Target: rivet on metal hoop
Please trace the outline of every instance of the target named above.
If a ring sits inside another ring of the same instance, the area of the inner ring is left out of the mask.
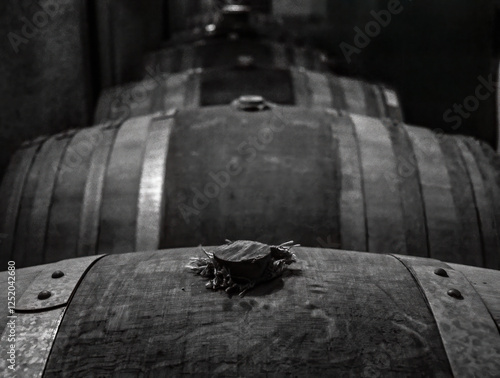
[[[46,290],[41,291],[38,295],[38,299],[40,300],[44,300],[47,299],[51,296],[51,292]]]
[[[460,291],[456,289],[449,289],[447,292],[448,295],[454,298],[459,299],[463,299],[463,297]]]
[[[64,273],[62,271],[58,270],[56,271],[54,271],[52,275],[52,278],[56,279],[60,278],[64,276]]]
[[[447,271],[442,268],[438,268],[434,270],[434,274],[435,274],[442,277],[448,277]]]

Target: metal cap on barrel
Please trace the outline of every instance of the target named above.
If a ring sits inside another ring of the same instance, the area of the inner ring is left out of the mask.
[[[244,68],[248,68],[254,66],[255,62],[255,60],[253,56],[251,55],[239,55],[237,59],[237,63],[238,67]]]
[[[260,111],[264,110],[268,108],[267,104],[263,97],[258,95],[241,95],[234,103],[238,109],[245,111]]]
[[[231,4],[233,5],[227,5],[222,8],[222,19],[220,25],[224,28],[234,28],[243,26],[247,26],[249,22],[251,8],[247,6],[243,5]]]

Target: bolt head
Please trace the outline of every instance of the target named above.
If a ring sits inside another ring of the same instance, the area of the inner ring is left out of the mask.
[[[238,98],[237,103],[239,109],[247,111],[256,111],[263,110],[266,108],[266,104],[264,99],[262,96],[254,95],[243,95]]]
[[[52,275],[52,278],[56,279],[60,278],[64,276],[64,273],[62,271],[58,270],[56,271],[54,271]]]
[[[44,300],[48,299],[51,295],[51,292],[46,290],[41,291],[38,295],[38,299],[40,300]]]
[[[456,299],[463,299],[463,297],[460,291],[456,289],[452,288],[454,289],[449,289],[447,293],[450,296]]]
[[[448,273],[442,268],[438,268],[434,270],[434,274],[435,274],[442,277],[448,277]]]

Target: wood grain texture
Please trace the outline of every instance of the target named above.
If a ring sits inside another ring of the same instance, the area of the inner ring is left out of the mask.
[[[446,167],[443,163],[444,159],[439,143],[433,133],[429,130],[413,127],[406,127],[416,156],[425,208],[430,256],[445,261],[462,262],[465,257],[458,254],[459,230],[457,210],[452,198],[450,179]]]
[[[43,169],[44,164],[47,163],[47,157],[55,141],[56,135],[44,141],[39,151],[34,159],[26,179],[23,189],[17,222],[15,228],[15,233],[13,251],[11,259],[15,259],[17,266],[21,267],[26,266],[29,257],[26,255],[29,253],[28,242],[30,233],[31,215],[33,208],[40,175]]]
[[[103,138],[92,153],[88,176],[86,178],[82,209],[80,216],[80,224],[76,256],[80,257],[97,254],[99,229],[104,181],[109,161],[109,157],[116,137],[117,127],[103,127],[98,128]]]
[[[176,108],[182,108],[184,105],[186,93],[186,83],[189,79],[189,76],[195,74],[190,72],[185,73],[181,74],[168,75],[164,94],[163,103],[161,110]]]
[[[342,87],[345,94],[345,99],[347,104],[347,108],[352,112],[358,114],[366,114],[366,96],[362,87],[362,83],[358,81],[345,78],[340,78],[340,83]]]
[[[148,134],[148,126],[152,117],[139,117],[127,121],[119,128],[108,163],[102,195],[101,213],[98,244],[98,249],[105,253],[123,251],[135,251],[135,236],[137,217],[137,204],[146,142]]]
[[[500,155],[494,152],[492,148],[487,144],[483,142],[478,142],[485,157],[487,163],[484,167],[491,187],[491,191],[494,197],[494,210],[496,221],[497,229],[500,236]],[[471,145],[474,142],[470,141]]]
[[[27,177],[34,159],[41,145],[41,141],[19,149],[12,157],[8,169],[3,178],[0,188],[0,232],[1,236],[0,247],[0,270],[7,269],[7,263],[11,257],[13,246],[16,226],[18,215]]]
[[[102,137],[101,130],[97,128],[89,128],[78,132],[71,140],[62,158],[53,192],[48,223],[44,262],[53,262],[70,257],[77,257],[76,252],[79,235],[82,209],[84,202],[85,185],[88,176],[93,152]]]
[[[304,70],[298,69],[292,69],[291,74],[293,82],[295,102],[296,106],[306,107],[310,107],[312,102],[311,93],[311,87],[308,82],[308,78]]]
[[[307,71],[308,84],[312,95],[311,101],[313,107],[327,108],[332,106],[332,96],[331,89],[329,85],[329,77],[315,72]]]
[[[366,113],[362,113],[368,116],[373,117],[380,118],[384,116],[384,108],[380,108],[380,103],[378,97],[379,93],[378,93],[378,88],[363,82],[362,87],[364,95],[366,102]]]
[[[340,221],[340,237],[342,248],[347,250],[368,251],[367,239],[366,220],[365,197],[363,191],[363,182],[359,146],[356,138],[354,126],[351,117],[346,116],[344,117],[333,116],[331,123],[332,133],[338,139],[339,155],[339,160],[341,176],[341,189],[339,201]]]
[[[491,225],[496,234],[497,240],[500,240],[500,180],[499,173],[500,165],[498,162],[499,158],[490,147],[476,140],[466,139],[465,141],[476,160],[483,180],[486,195],[486,199],[490,204],[494,221]],[[499,258],[499,252],[496,253],[496,258]]]
[[[30,215],[30,220],[28,240],[27,246],[28,250],[25,256],[25,264],[29,266],[42,264],[46,260],[45,251],[45,245],[48,222],[56,180],[58,174],[61,168],[61,160],[74,134],[73,132],[68,135],[58,135],[45,158],[46,159],[40,172],[34,199],[32,211]]]
[[[366,221],[368,236],[368,250],[373,252],[396,251],[400,254],[407,254],[407,247],[404,225],[404,218],[399,187],[399,179],[396,173],[396,162],[389,133],[380,120],[356,115],[351,115],[356,133],[356,137],[359,144],[366,212]]]
[[[421,189],[420,180],[416,159],[412,146],[405,127],[401,124],[385,119],[383,122],[389,132],[396,161],[396,170],[394,174],[399,185],[399,190],[401,194],[401,201],[403,210],[406,241],[409,254],[414,256],[427,257],[429,256],[424,205]]]
[[[458,247],[460,255],[463,256],[463,263],[467,265],[480,266],[484,266],[483,254],[481,236],[478,223],[479,222],[476,201],[468,172],[463,158],[454,138],[442,135],[439,139],[441,148],[443,152],[444,162],[448,171],[451,187],[451,192],[455,206],[457,210],[458,221],[459,241]]]
[[[176,121],[179,125],[172,132],[170,155],[167,162],[167,195],[169,199],[166,212],[166,216],[173,231],[163,246],[180,246],[186,243],[219,244],[226,239],[246,239],[278,244],[288,240],[300,240],[308,245],[317,245],[316,237],[329,235],[335,230],[337,211],[334,205],[337,200],[334,187],[337,183],[334,165],[336,157],[332,148],[330,127],[324,124],[321,116],[310,117],[302,108],[277,108],[262,112],[241,112],[222,107],[212,107],[197,113],[179,112]],[[218,143],[205,143],[211,139]],[[268,209],[272,202],[273,210]]]
[[[191,74],[187,79],[184,84],[185,87],[184,108],[189,109],[198,108],[201,101],[201,93],[200,95],[201,87],[200,79],[199,75],[195,75]]]
[[[500,269],[500,241],[499,236],[495,228],[495,221],[493,209],[493,200],[488,193],[485,181],[484,181],[478,164],[481,163],[476,160],[467,144],[466,138],[461,137],[457,137],[456,141],[466,165],[468,173],[470,177],[474,195],[479,222],[484,256],[485,267],[492,269]]]
[[[348,106],[344,90],[343,89],[340,77],[332,74],[329,78],[329,83],[332,95],[332,102],[331,107],[336,110],[339,111],[344,109],[348,109]]]
[[[217,375],[258,375],[271,374],[309,376],[351,374],[355,375],[414,376],[416,371],[421,375],[451,376],[450,368],[435,323],[413,279],[405,267],[392,257],[359,253],[297,248],[296,253],[299,260],[284,277],[256,288],[243,298],[233,297],[207,290],[202,279],[184,269],[189,256],[201,254],[200,249],[174,250],[105,257],[92,268],[80,286],[68,309],[53,347],[46,371],[47,375],[116,374],[175,375],[190,374]]]

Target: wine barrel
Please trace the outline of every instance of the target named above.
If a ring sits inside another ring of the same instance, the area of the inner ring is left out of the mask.
[[[2,302],[3,328],[1,370],[7,372],[9,321],[15,320],[17,374],[21,376],[129,376],[178,376],[182,375],[229,376],[293,375],[298,376],[472,376],[481,377],[497,375],[500,370],[500,271],[452,265],[430,259],[295,247],[296,262],[281,277],[255,287],[242,297],[206,290],[204,279],[185,269],[190,257],[203,255],[199,248],[169,250],[74,259],[39,267],[38,276],[27,269],[16,269],[16,282],[27,288],[18,297],[13,318],[6,318],[7,306]],[[2,286],[7,285],[8,273],[0,273]]]
[[[500,152],[500,64],[499,67],[497,74],[497,83],[496,87],[497,103],[496,109],[497,123],[498,126],[497,131],[497,151]],[[500,7],[499,5],[498,13],[499,17],[498,18],[498,28],[500,31]],[[500,41],[500,36],[499,39]]]
[[[169,24],[171,33],[177,33],[196,28],[201,28],[213,23],[220,21],[224,8],[232,2],[224,1],[210,0],[194,1],[176,0],[168,2]],[[270,14],[272,7],[272,0],[254,0],[245,2],[238,1],[237,4],[248,7],[252,15],[263,14]]]
[[[284,105],[295,105],[307,107],[330,107],[353,113],[376,117],[384,117],[402,120],[402,114],[396,92],[387,87],[325,73],[318,73],[301,69],[274,69],[251,66],[240,66],[229,69],[204,70],[200,69],[178,74],[156,76],[143,81],[105,90],[100,96],[95,115],[95,123],[120,120],[167,110],[173,108],[187,108],[228,104],[240,96],[247,94],[259,95],[274,103]]]
[[[292,239],[305,246],[327,246],[351,250],[408,254],[477,266],[499,268],[500,198],[500,157],[487,146],[467,137],[438,136],[427,130],[371,117],[297,107],[283,107],[242,101],[232,105],[173,111],[129,119],[122,124],[109,123],[96,127],[59,135],[25,146],[13,158],[0,190],[0,232],[6,236],[2,244],[1,258],[15,260],[18,266],[30,266],[72,257],[163,248],[221,244],[226,239],[248,239],[271,243]]]
[[[285,44],[277,42],[251,38],[239,38],[235,39],[225,38],[208,38],[194,43],[173,45],[147,55],[145,59],[145,77],[163,73],[181,72],[196,68],[232,68],[242,60],[252,60],[257,66],[282,68],[286,69],[292,66],[302,67],[306,69],[317,71],[328,71],[328,61],[325,55],[318,50],[307,47],[301,47],[290,44]]]

